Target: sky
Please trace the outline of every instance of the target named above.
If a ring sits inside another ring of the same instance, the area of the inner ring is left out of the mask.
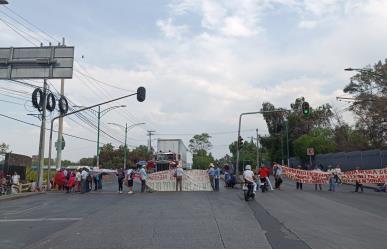
[[[296,98],[304,96],[313,108],[329,102],[349,123],[353,122],[352,114],[344,111],[348,104],[336,100],[336,96],[344,96],[342,90],[354,73],[342,70],[348,67],[366,67],[386,58],[387,50],[387,33],[385,27],[387,20],[387,0],[229,0],[225,1],[207,0],[158,1],[144,0],[87,1],[83,0],[9,0],[8,8],[0,5],[0,47],[47,45],[50,40],[55,45],[65,37],[66,45],[75,47],[74,77],[65,81],[65,94],[75,105],[88,106],[135,91],[141,85],[147,89],[146,101],[139,104],[135,98],[129,98],[101,108],[124,104],[128,107],[113,110],[101,118],[102,130],[114,137],[101,136],[101,142],[120,146],[124,140],[123,129],[107,123],[132,124],[142,122],[147,124],[135,127],[128,132],[128,144],[132,147],[147,143],[146,130],[156,131],[152,139],[163,138],[180,138],[187,144],[194,134],[210,133],[213,146],[211,152],[217,159],[229,153],[228,145],[237,138],[238,120],[240,113],[260,110],[263,102],[268,101],[279,107],[287,108]],[[37,113],[29,101],[33,89],[7,81],[0,81],[0,113],[25,121],[39,125],[39,120],[30,114]],[[0,116],[0,143],[6,142],[14,153],[33,155],[38,153],[39,129]],[[88,141],[67,137],[63,158],[74,161],[96,155],[96,129],[77,117],[64,120],[64,132],[92,140]],[[260,135],[268,134],[262,115],[253,115],[242,118],[242,135],[246,141],[259,130]],[[50,80],[50,90],[60,89],[60,80]],[[96,119],[91,111],[84,115],[95,125]],[[42,86],[42,80],[29,82]],[[19,34],[12,30],[6,23],[19,30]],[[34,25],[26,24],[20,16]]]

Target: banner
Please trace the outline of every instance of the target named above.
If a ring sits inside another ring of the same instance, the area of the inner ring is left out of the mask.
[[[207,172],[206,170],[185,170],[182,181],[182,187],[183,191],[212,191],[212,189]],[[149,174],[146,183],[148,187],[155,191],[176,191],[176,179],[173,175],[175,170],[167,170],[165,171],[160,171],[155,173]]]
[[[278,166],[282,168],[282,176],[283,176],[289,179],[297,182],[313,184],[328,184],[331,173],[319,171],[311,171],[292,168],[287,167],[283,166]]]
[[[360,184],[374,184],[383,183],[387,182],[387,168],[382,169],[362,170],[355,170],[337,173],[337,175],[340,179],[342,183],[355,184],[357,180]],[[332,176],[332,172],[325,172],[314,170],[304,170],[286,167],[287,166],[278,166],[282,168],[282,176],[294,181],[303,183],[316,184],[329,184],[329,180]]]

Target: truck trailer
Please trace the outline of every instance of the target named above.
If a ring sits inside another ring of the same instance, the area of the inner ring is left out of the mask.
[[[179,164],[186,169],[187,167],[187,148],[181,139],[157,139],[157,151],[155,157],[156,171],[167,170],[175,167]]]

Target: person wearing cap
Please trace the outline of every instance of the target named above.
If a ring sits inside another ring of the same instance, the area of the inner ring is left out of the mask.
[[[182,168],[180,164],[178,164],[175,170],[175,173],[174,174],[176,178],[176,190],[177,192],[179,188],[179,191],[182,191],[182,179],[184,174],[184,170]]]
[[[210,163],[209,168],[207,172],[209,176],[210,183],[213,190],[215,190],[214,181],[215,172],[214,168],[214,164],[212,163]]]
[[[246,164],[245,169],[243,173],[243,178],[245,182],[252,183],[254,187],[253,188],[254,193],[256,192],[257,184],[255,182],[255,178],[254,173],[251,169],[251,165],[247,165]]]

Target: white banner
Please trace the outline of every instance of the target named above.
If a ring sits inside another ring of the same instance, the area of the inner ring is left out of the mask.
[[[212,191],[212,189],[207,172],[206,170],[186,170],[183,175],[182,186],[183,191]],[[148,187],[155,191],[176,191],[176,179],[173,175],[175,170],[167,170],[149,174],[146,182]]]

